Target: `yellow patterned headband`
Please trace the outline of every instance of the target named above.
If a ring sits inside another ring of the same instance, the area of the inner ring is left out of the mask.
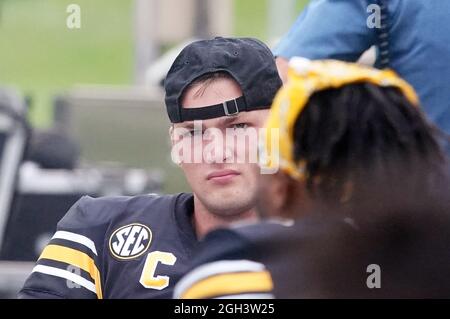
[[[397,87],[413,105],[419,105],[418,99],[413,88],[407,83],[390,70],[379,70],[356,64],[331,60],[313,61],[296,57],[290,60],[287,81],[279,91],[274,99],[266,125],[266,133],[262,140],[262,166],[271,169],[280,168],[295,179],[303,179],[305,162],[301,161],[297,163],[293,159],[294,137],[294,127],[297,120],[312,94],[322,90],[341,87],[352,83],[366,82],[385,87]],[[279,140],[279,145],[274,144],[274,138]],[[274,136],[274,128],[279,136]]]

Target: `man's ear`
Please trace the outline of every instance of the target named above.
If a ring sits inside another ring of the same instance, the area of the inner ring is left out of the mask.
[[[179,141],[177,140],[176,139],[175,132],[175,128],[173,124],[171,124],[171,126],[169,128],[169,136],[170,140],[171,154],[173,163],[177,165],[177,166],[181,166],[181,162],[177,162],[174,157],[174,153],[175,144]]]
[[[267,212],[267,215],[273,216],[277,216],[285,218],[296,218],[308,213],[311,209],[311,200],[307,189],[303,181],[296,180],[281,171],[279,171],[272,177],[269,190],[270,190],[270,196],[267,196],[271,202],[266,204],[273,211]]]
[[[289,62],[287,59],[281,57],[277,57],[275,61],[276,61],[276,64],[280,78],[281,78],[283,83],[285,83],[287,78],[287,74]]]
[[[171,146],[173,146],[175,144],[174,135],[174,126],[172,123],[169,128],[169,134]]]
[[[273,207],[274,208],[281,213],[285,208],[288,201],[288,186],[289,188],[288,182],[289,178],[284,172],[278,171],[273,177],[271,184],[272,184],[270,189],[273,195],[271,199]]]
[[[285,205],[283,208],[285,213],[285,217],[292,218],[297,218],[306,214],[310,212],[313,208],[313,201],[310,196],[309,192],[304,181],[295,180],[292,178],[286,175],[286,179],[287,179],[285,183],[286,187]]]

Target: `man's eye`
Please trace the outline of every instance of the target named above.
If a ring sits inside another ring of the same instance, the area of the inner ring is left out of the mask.
[[[185,137],[189,137],[200,136],[204,133],[203,132],[202,130],[190,130],[188,131],[184,134],[182,135]]]
[[[248,128],[248,124],[244,123],[239,123],[232,125],[232,128],[235,129],[246,129]]]

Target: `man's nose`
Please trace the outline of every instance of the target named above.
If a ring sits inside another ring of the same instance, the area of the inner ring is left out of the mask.
[[[234,153],[234,148],[232,144],[226,142],[225,133],[217,131],[207,138],[210,142],[206,145],[205,149],[207,149],[206,154],[206,158],[208,163],[230,163],[233,161]]]

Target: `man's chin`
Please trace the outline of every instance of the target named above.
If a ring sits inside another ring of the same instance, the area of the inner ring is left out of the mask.
[[[232,196],[223,195],[215,198],[209,198],[208,203],[205,205],[210,212],[215,215],[219,216],[228,217],[237,216],[250,210],[253,206],[249,200],[237,198]]]
[[[232,184],[223,185],[219,186],[215,185],[208,185],[208,187],[205,191],[205,195],[207,193],[208,201],[212,203],[215,202],[221,203],[224,202],[228,203],[233,203],[237,200],[239,200],[242,195],[246,193],[246,189],[242,185]]]

